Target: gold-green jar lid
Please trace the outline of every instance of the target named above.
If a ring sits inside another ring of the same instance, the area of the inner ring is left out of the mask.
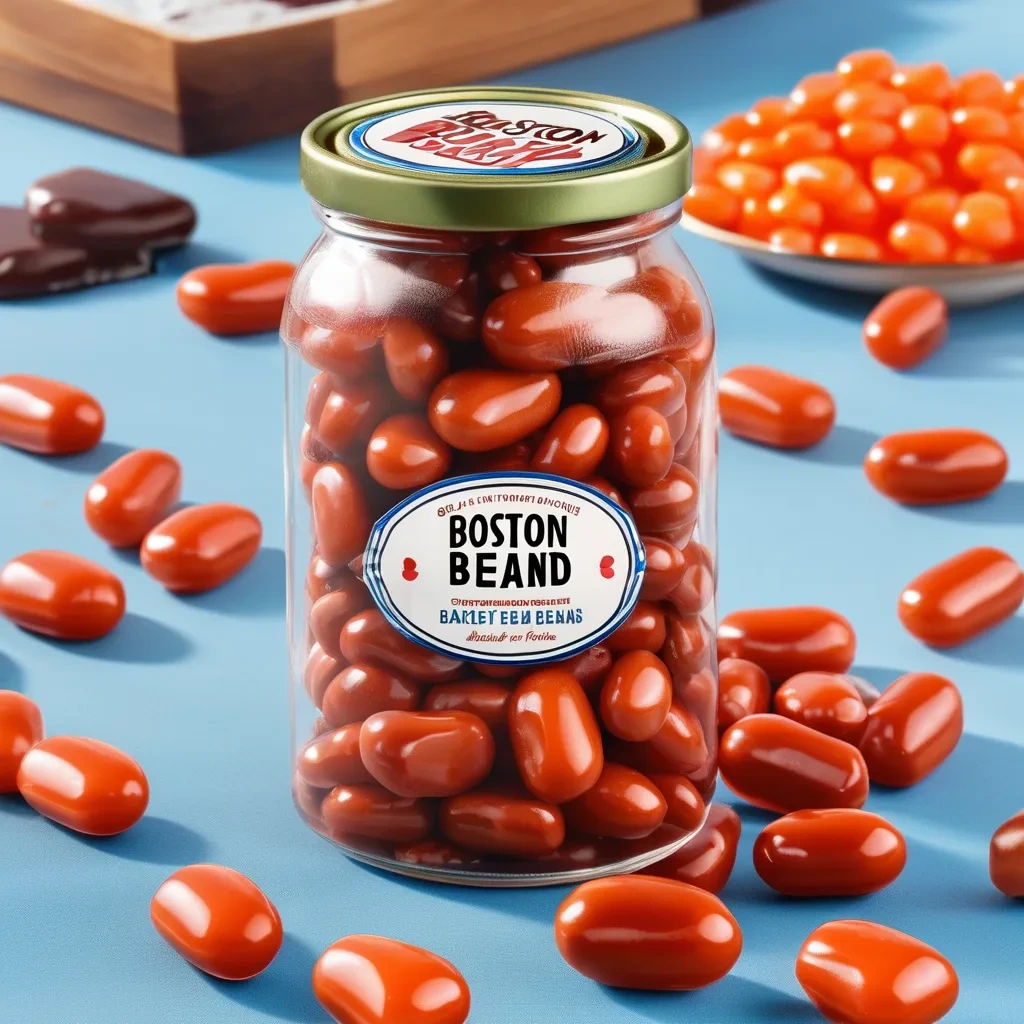
[[[597,94],[533,88],[460,87],[391,95],[337,108],[312,121],[302,135],[300,165],[302,186],[323,207],[359,217],[410,227],[492,231],[533,229],[619,218],[642,213],[677,202],[690,186],[692,145],[687,129],[677,119],[651,106]]]

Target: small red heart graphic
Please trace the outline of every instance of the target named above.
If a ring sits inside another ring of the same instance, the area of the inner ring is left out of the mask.
[[[600,570],[602,577],[609,579],[614,577],[615,573],[613,566],[614,564],[614,557],[606,555],[601,558],[600,563]]]
[[[403,561],[403,570],[402,575],[405,580],[409,581],[413,581],[417,578],[419,574],[416,568],[417,564],[415,560],[411,558],[405,558]]]

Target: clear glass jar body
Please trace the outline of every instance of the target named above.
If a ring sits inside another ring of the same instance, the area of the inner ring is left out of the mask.
[[[282,329],[286,355],[286,460],[293,795],[303,820],[355,858],[401,873],[476,885],[545,885],[637,869],[673,853],[701,828],[714,789],[717,766],[716,552],[717,416],[713,323],[704,288],[672,235],[679,205],[623,220],[520,233],[443,232],[375,224],[316,207],[324,231],[296,272]],[[369,526],[418,489],[442,479],[507,470],[548,473],[583,481],[631,512],[647,556],[640,598],[626,623],[588,651],[562,663],[526,667],[461,663],[418,645],[391,627],[360,578]],[[391,784],[367,752],[374,740],[362,723],[383,713],[388,728],[411,729],[416,741],[391,746],[446,777],[445,786]],[[552,717],[545,737],[527,734],[515,709],[530,675],[551,670],[568,693],[571,723]],[[559,803],[536,782],[535,744],[547,755],[590,764],[585,791]],[[509,397],[511,384],[525,374],[557,385],[561,398],[543,410]],[[453,710],[464,745],[453,755],[433,729]],[[514,292],[517,312],[502,318],[494,301]],[[490,738],[465,738],[466,713]],[[666,674],[672,695],[667,717],[659,695]],[[466,373],[485,386],[465,389]]]

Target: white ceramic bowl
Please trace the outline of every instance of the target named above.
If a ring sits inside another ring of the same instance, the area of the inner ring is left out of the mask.
[[[714,227],[684,212],[680,224],[687,230],[730,247],[754,264],[783,275],[817,284],[870,294],[882,295],[901,287],[922,286],[931,288],[943,295],[951,306],[971,306],[989,303],[1024,294],[1024,260],[983,265],[882,263],[833,259],[815,255],[797,254],[774,249],[768,244],[737,233]]]

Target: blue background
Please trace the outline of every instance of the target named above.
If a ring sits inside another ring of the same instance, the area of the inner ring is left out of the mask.
[[[882,894],[851,901],[786,902],[763,887],[750,867],[750,844],[764,818],[746,809],[739,864],[723,896],[745,930],[745,951],[731,976],[708,990],[684,996],[637,995],[602,989],[570,970],[555,953],[550,924],[562,891],[483,892],[405,882],[352,864],[297,821],[289,797],[281,446],[281,358],[274,336],[219,341],[188,323],[175,308],[173,284],[187,267],[208,261],[301,257],[316,229],[296,179],[296,138],[188,162],[15,109],[0,109],[0,200],[16,204],[34,177],[73,164],[132,174],[191,196],[201,211],[196,243],[163,259],[156,277],[57,298],[0,305],[0,369],[54,375],[95,393],[108,413],[107,440],[92,454],[56,461],[0,450],[0,560],[36,547],[62,547],[118,570],[126,585],[130,614],[111,637],[83,647],[47,642],[0,621],[0,686],[23,690],[42,704],[49,732],[92,734],[138,756],[152,783],[151,811],[137,828],[113,841],[89,841],[52,825],[9,798],[0,802],[0,1019],[31,1024],[232,1024],[243,1021],[324,1022],[307,980],[316,954],[345,933],[369,931],[425,945],[454,960],[470,981],[476,1024],[815,1021],[792,976],[796,949],[815,925],[835,917],[865,917],[907,930],[941,949],[959,969],[963,994],[949,1021],[1020,1024],[1024,908],[1002,900],[987,882],[987,843],[993,828],[1024,804],[1023,617],[948,654],[928,651],[903,632],[894,613],[897,593],[918,571],[968,546],[990,542],[1024,559],[1024,301],[958,314],[945,350],[909,375],[893,374],[865,356],[858,333],[868,302],[769,279],[709,242],[685,240],[717,311],[721,367],[758,361],[809,376],[833,389],[839,424],[822,447],[801,455],[767,451],[723,435],[721,450],[721,608],[819,602],[845,612],[859,631],[858,671],[881,685],[906,670],[935,670],[952,676],[965,696],[967,732],[950,762],[911,792],[873,793],[868,804],[906,831],[910,853],[904,876]],[[1024,8],[1016,0],[767,0],[746,10],[512,77],[518,83],[605,91],[652,103],[681,116],[695,132],[763,94],[784,92],[806,71],[830,66],[850,48],[882,44],[907,61],[942,58],[957,72],[984,65],[1008,75],[1021,71]],[[79,508],[88,481],[111,459],[136,445],[167,448],[185,464],[185,499],[235,501],[257,510],[266,526],[266,544],[253,568],[217,592],[184,600],[170,595],[87,531]],[[220,860],[254,877],[278,905],[289,933],[282,953],[263,977],[242,986],[215,982],[186,966],[157,938],[148,921],[149,896],[173,867],[197,860]],[[892,505],[868,488],[859,463],[873,439],[894,429],[967,424],[994,433],[1012,454],[1011,478],[995,496],[977,504],[915,512]]]

